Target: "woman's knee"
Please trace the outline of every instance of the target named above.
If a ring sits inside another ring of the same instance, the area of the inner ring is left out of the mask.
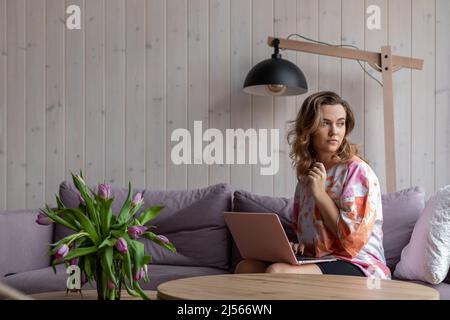
[[[247,259],[240,262],[239,262],[237,266],[236,265],[235,273],[264,273],[267,267],[267,264],[261,261],[255,260]]]
[[[267,267],[267,268],[265,272],[268,273],[285,273],[287,265],[284,263],[274,263]]]
[[[318,266],[314,264],[302,265],[292,265],[284,263],[273,263],[275,264],[271,264],[266,270],[266,273],[286,273],[307,274],[322,274],[321,270]]]

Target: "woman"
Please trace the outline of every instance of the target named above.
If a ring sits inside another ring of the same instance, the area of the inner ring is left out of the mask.
[[[279,273],[333,274],[359,276],[372,276],[384,279],[390,279],[391,275],[384,258],[382,225],[383,219],[380,187],[377,176],[367,163],[358,156],[357,146],[349,142],[348,138],[354,127],[354,117],[348,103],[334,92],[322,91],[309,96],[304,102],[288,135],[288,140],[291,146],[290,155],[296,170],[297,180],[292,218],[292,224],[297,233],[298,243],[293,245],[293,250],[307,256],[320,257],[331,254],[337,257],[338,261],[301,265],[292,265],[284,263],[268,264],[262,261],[248,260],[241,261],[236,268],[236,273],[264,272]]]

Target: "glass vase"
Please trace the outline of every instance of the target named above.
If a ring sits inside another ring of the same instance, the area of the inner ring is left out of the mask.
[[[121,296],[121,289],[122,285],[121,276],[121,271],[118,267],[115,271],[116,278],[118,279],[118,286],[116,286],[108,279],[107,272],[104,272],[101,265],[98,261],[96,271],[96,282],[98,301],[109,300],[120,300]],[[113,264],[116,266],[118,264]]]

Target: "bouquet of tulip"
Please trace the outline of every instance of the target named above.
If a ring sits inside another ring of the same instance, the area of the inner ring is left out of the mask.
[[[144,244],[137,240],[142,237],[150,240],[172,252],[176,252],[175,248],[164,235],[157,235],[149,230],[153,227],[148,225],[149,221],[156,217],[164,207],[156,206],[145,209],[140,216],[136,214],[143,204],[143,194],[137,192],[132,198],[131,183],[129,185],[127,198],[118,214],[114,215],[111,208],[114,200],[111,196],[111,187],[106,184],[99,184],[97,193],[88,188],[80,171],[79,175],[72,174],[73,182],[79,193],[79,208],[67,208],[56,195],[57,209],[51,209],[47,204],[45,209],[41,209],[36,222],[40,224],[58,223],[76,232],[53,244],[49,254],[54,257],[52,265],[56,273],[55,265],[64,263],[68,266],[76,264],[81,270],[81,284],[96,280],[98,297],[101,300],[109,300],[120,299],[120,292],[123,285],[130,295],[149,299],[139,284],[139,280],[149,281],[147,266],[151,261],[152,257],[144,253]]]

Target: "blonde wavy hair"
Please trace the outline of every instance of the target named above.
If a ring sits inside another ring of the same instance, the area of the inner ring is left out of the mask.
[[[319,127],[322,117],[321,106],[326,105],[336,105],[340,104],[344,107],[346,114],[346,132],[342,142],[339,148],[331,158],[339,163],[347,163],[355,154],[367,162],[359,153],[359,146],[350,142],[348,138],[354,128],[355,122],[354,115],[348,102],[335,93],[330,91],[321,91],[308,96],[303,103],[301,108],[295,120],[288,122],[292,125],[288,132],[287,137],[288,142],[291,147],[289,154],[292,161],[292,165],[296,169],[297,179],[299,179],[307,174],[307,172],[316,159],[311,137]]]

